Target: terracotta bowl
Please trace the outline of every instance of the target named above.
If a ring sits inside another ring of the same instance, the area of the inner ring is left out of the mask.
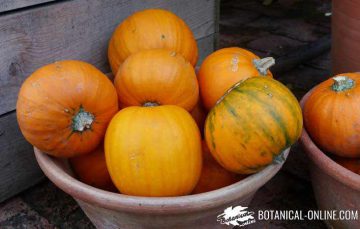
[[[90,186],[83,183],[74,178],[71,170],[66,160],[58,159],[45,154],[34,148],[36,158],[42,170],[51,181],[61,189],[72,196],[78,203],[88,217],[97,228],[115,229],[162,228],[201,228],[205,229],[214,228],[229,228],[229,226],[221,225],[217,220],[217,215],[223,213],[224,209],[231,206],[248,206],[256,191],[274,176],[280,169],[283,163],[269,165],[261,171],[246,178],[232,185],[210,192],[192,195],[177,197],[158,198],[138,197],[119,194],[101,190]],[[289,152],[289,148],[283,152],[286,159]]]
[[[354,173],[338,164],[329,157],[317,147],[308,134],[304,127],[300,141],[311,162],[309,165],[312,183],[318,207],[322,210],[338,210],[338,214],[340,210],[360,210],[360,175]],[[325,222],[329,228],[335,228],[360,229],[360,220],[329,220]],[[300,103],[302,108],[306,100],[311,92],[310,90],[302,99]]]

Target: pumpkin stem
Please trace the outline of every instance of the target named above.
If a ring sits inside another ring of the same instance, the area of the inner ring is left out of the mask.
[[[355,83],[355,81],[351,79],[346,76],[340,76],[342,75],[331,78],[335,81],[334,82],[332,86],[332,90],[333,90],[337,92],[345,91],[354,87]]]
[[[93,122],[95,119],[94,115],[84,110],[81,106],[77,114],[73,117],[72,124],[73,131],[78,132],[82,132],[86,130],[91,129],[91,126]]]
[[[151,107],[158,106],[160,105],[156,102],[146,102],[142,105],[145,107]]]
[[[267,72],[271,66],[275,65],[275,59],[272,57],[264,57],[266,58],[258,59],[254,59],[253,62],[256,68],[262,76],[263,75],[267,75]]]

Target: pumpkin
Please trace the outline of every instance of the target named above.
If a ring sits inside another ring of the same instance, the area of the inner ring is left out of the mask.
[[[77,156],[69,159],[70,164],[75,174],[82,182],[97,188],[109,191],[113,191],[113,192],[117,191],[116,187],[112,183],[106,164],[104,151],[103,144],[100,144],[94,151],[84,155]]]
[[[71,60],[57,62],[44,66],[37,70],[29,77],[25,81],[22,85],[18,96],[17,105],[17,119],[21,130],[26,140],[39,149],[51,155],[59,157],[70,157],[88,153],[94,150],[102,140],[105,134],[106,128],[112,117],[118,111],[118,104],[116,91],[110,80],[102,73],[91,65],[84,62]]]
[[[347,169],[355,173],[360,175],[360,159],[358,158],[347,158],[336,156],[334,156],[332,157],[335,162]]]
[[[338,75],[323,82],[314,88],[305,103],[303,111],[305,127],[312,139],[322,150],[344,157],[360,157],[360,109],[358,105],[360,98],[360,75],[359,73],[347,73]]]
[[[190,111],[197,103],[199,92],[197,80],[195,72],[191,64],[180,55],[173,51],[162,49],[154,49],[141,51],[128,57],[121,67],[116,76],[115,81],[115,86],[117,90],[121,107],[134,106],[143,106],[144,104],[151,103],[158,105],[178,105]]]
[[[215,190],[232,184],[244,178],[246,176],[241,176],[234,173],[228,171],[222,167],[220,165],[213,157],[209,151],[205,141],[202,141],[203,163],[202,170],[199,181],[193,191],[193,194],[196,194]]]
[[[199,179],[202,164],[200,132],[195,122],[187,111],[180,107],[172,105],[163,105],[165,106],[141,107],[127,107],[116,114],[110,123],[105,136],[105,152],[107,167],[114,183],[120,192],[129,195],[154,197],[179,196],[188,194],[193,190]]]
[[[183,20],[171,12],[161,9],[147,9],[133,14],[127,18],[117,27],[110,40],[108,50],[108,57],[113,74],[116,75],[119,67],[127,57],[134,53],[145,49],[162,48],[167,48],[173,50],[182,55],[195,67],[198,57],[198,50],[196,42],[190,29]]]
[[[235,85],[223,96],[209,113],[206,120],[205,127],[205,138],[210,151],[216,160],[225,168],[230,171],[241,174],[249,174],[257,172],[274,161],[282,158],[280,153],[294,143],[299,138],[302,128],[302,114],[298,101],[290,91],[283,84],[269,77],[252,77]]]
[[[269,57],[261,59],[250,51],[236,47],[232,47],[230,48],[223,48],[213,53],[206,58],[201,65],[198,76],[199,78],[200,91],[202,100],[204,105],[207,110],[210,110],[225,92],[238,82],[246,79],[250,77],[261,76],[265,76],[272,77],[272,73],[268,70],[275,62],[273,58]]]
[[[206,118],[207,112],[203,106],[200,100],[199,100],[195,107],[193,109],[190,113],[191,114],[193,118],[196,122],[201,132],[203,132],[205,122]]]

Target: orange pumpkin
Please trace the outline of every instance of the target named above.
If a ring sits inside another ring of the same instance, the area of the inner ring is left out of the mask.
[[[91,65],[84,62],[72,60],[54,62],[35,71],[23,84],[18,95],[17,108],[17,119],[21,130],[26,140],[41,150],[51,155],[59,157],[70,157],[91,152],[97,147],[102,140],[109,122],[118,109],[118,104],[116,91],[110,80],[102,73]]]
[[[360,157],[360,108],[358,104],[360,100],[360,73],[347,73],[338,75],[323,82],[313,89],[304,106],[303,112],[305,127],[314,142],[323,150],[343,157]]]
[[[210,152],[207,146],[205,141],[202,141],[203,159],[203,165],[201,175],[199,181],[196,186],[193,192],[194,194],[206,192],[215,190],[232,184],[244,178],[246,176],[241,176],[226,170],[222,167],[218,163],[213,157]]]
[[[224,95],[209,113],[206,120],[205,127],[205,138],[210,151],[216,160],[225,168],[230,171],[241,174],[248,174],[255,173],[271,163],[277,158],[281,159],[280,153],[298,140],[302,130],[302,113],[298,102],[294,95],[283,85],[279,82],[269,77],[252,77],[237,84]]]
[[[272,73],[268,70],[275,62],[272,57],[261,59],[250,51],[236,47],[232,47],[230,48],[223,48],[213,53],[206,58],[201,65],[198,76],[199,78],[200,92],[203,103],[206,109],[210,110],[220,98],[222,96],[235,84],[250,77],[261,76],[265,76],[272,77]]]
[[[109,44],[108,53],[109,60],[113,74],[116,75],[119,67],[127,57],[134,53],[145,49],[162,48],[167,48],[173,50],[182,55],[195,67],[198,57],[198,51],[196,42],[190,29],[181,18],[170,12],[162,9],[147,9],[133,14],[124,20],[116,29],[112,36]],[[161,66],[162,69],[165,66]]]
[[[106,164],[104,151],[102,143],[100,146],[92,152],[85,155],[74,157],[69,159],[70,164],[74,172],[79,179],[81,181],[87,184],[95,187],[101,189],[114,192],[117,191],[116,187],[112,183]]]
[[[201,141],[199,129],[189,113],[181,107],[170,105],[146,107],[127,107],[116,114],[110,123],[105,136],[105,153],[107,166],[110,174],[115,185],[121,193],[138,196],[179,196],[189,194],[194,188],[198,181],[200,175],[202,163],[201,150]]]
[[[345,168],[355,173],[360,175],[360,159],[356,158],[349,158],[337,157],[333,157],[334,161],[336,162]]]
[[[190,111],[196,104],[199,96],[199,92],[197,80],[193,66],[180,55],[173,51],[162,49],[143,50],[132,55],[124,62],[115,78],[115,86],[117,90],[121,107],[134,106],[143,106],[144,104],[151,103],[159,105],[178,105]]]
[[[196,122],[201,132],[203,132],[207,113],[202,104],[200,100],[198,102],[191,112],[190,112],[193,118]]]

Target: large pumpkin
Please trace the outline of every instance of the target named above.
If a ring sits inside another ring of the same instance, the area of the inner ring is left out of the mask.
[[[323,82],[313,89],[304,106],[303,112],[304,118],[304,122],[306,129],[314,142],[323,150],[343,157],[360,157],[360,109],[359,105],[360,99],[360,73],[347,73],[338,75]]]
[[[17,119],[21,130],[26,140],[41,150],[54,156],[63,157],[70,157],[91,152],[99,145],[105,133],[108,124],[112,117],[118,111],[118,104],[116,91],[110,80],[102,73],[91,65],[80,61],[69,60],[56,62],[45,66],[35,71],[23,84],[18,95],[17,108]]]
[[[124,20],[116,29],[112,36],[109,44],[108,53],[109,60],[113,74],[116,75],[119,67],[124,60],[133,53],[146,49],[161,48],[167,48],[173,50],[182,55],[194,66],[196,64],[198,56],[198,51],[196,42],[190,29],[181,18],[170,12],[162,9],[147,9],[133,14]]]
[[[202,164],[201,149],[201,142],[199,130],[195,122],[187,111],[179,107],[171,105],[163,105],[165,106],[145,107],[127,107],[116,114],[109,125],[105,138],[105,152],[107,165],[111,176],[114,183],[121,193],[138,196],[179,196],[189,194],[195,186],[199,178]]]
[[[101,189],[109,191],[117,191],[116,187],[113,184],[110,177],[106,164],[104,150],[102,143],[93,152],[68,159],[74,172],[79,179],[81,181],[87,184],[95,187]]]
[[[199,95],[198,83],[195,72],[191,64],[180,55],[173,51],[162,49],[154,49],[141,51],[128,57],[121,67],[116,76],[115,81],[115,86],[119,96],[120,106],[124,107],[129,106],[142,106],[148,103],[160,105],[178,105],[190,111],[196,105]]]
[[[210,151],[217,161],[226,169],[233,172],[243,174],[249,174],[257,172],[270,163],[284,150],[290,146],[299,138],[302,128],[302,116],[300,107],[297,100],[289,90],[279,82],[269,77],[252,77],[236,85],[222,98],[208,114],[205,125],[205,138]]]
[[[201,175],[198,183],[193,191],[193,194],[201,193],[215,190],[232,184],[244,178],[244,176],[241,176],[226,170],[214,159],[209,150],[207,146],[205,141],[202,141],[203,163]]]
[[[272,73],[268,70],[275,62],[273,58],[269,57],[261,59],[250,51],[236,47],[229,48],[223,48],[213,53],[206,58],[201,65],[198,76],[199,76],[199,80],[201,96],[203,103],[206,109],[210,110],[225,92],[235,84],[250,77],[261,76],[265,76],[272,77]]]

